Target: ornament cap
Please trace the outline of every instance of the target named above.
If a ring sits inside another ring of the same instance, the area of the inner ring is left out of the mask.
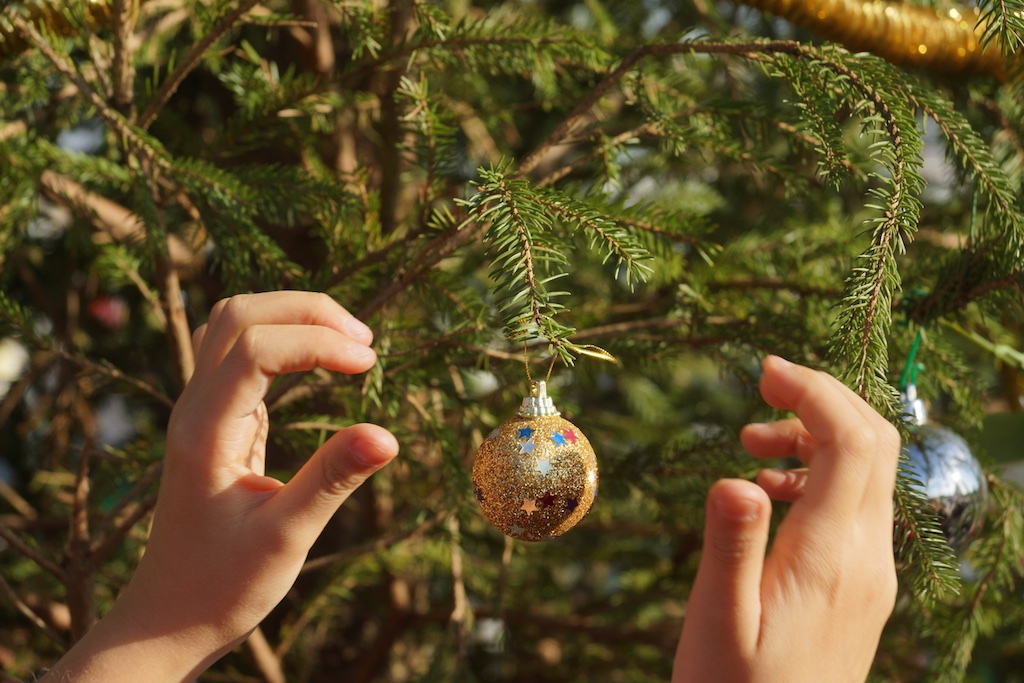
[[[531,395],[523,399],[522,404],[516,414],[521,417],[536,417],[559,416],[560,412],[556,409],[552,400],[547,394],[546,389],[546,382],[542,381],[531,382]]]
[[[903,410],[904,420],[909,424],[918,426],[923,425],[928,422],[927,408],[923,400],[918,397],[915,383],[909,383],[901,393],[901,398],[903,405]]]

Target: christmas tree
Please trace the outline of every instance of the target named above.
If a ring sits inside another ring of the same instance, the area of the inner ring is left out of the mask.
[[[203,677],[210,681],[375,681],[666,680],[697,563],[706,488],[721,476],[751,476],[759,466],[737,444],[740,425],[769,417],[755,394],[759,359],[769,351],[830,371],[897,423],[909,377],[937,420],[964,437],[983,462],[988,495],[978,536],[955,553],[921,486],[922,473],[904,467],[894,499],[901,595],[875,661],[873,681],[1024,681],[1024,606],[1020,599],[1024,496],[1011,480],[1024,425],[1022,297],[1024,80],[1016,53],[1024,36],[1024,3],[983,1],[979,7],[850,0],[727,2],[431,2],[424,0],[81,0],[66,2],[7,2],[0,16],[0,574],[0,667],[8,677],[27,678],[52,663],[109,608],[145,547],[170,408],[193,370],[190,334],[219,298],[241,292],[302,288],[326,292],[373,327],[381,363],[355,379],[314,372],[280,381],[267,398],[273,426],[269,470],[284,480],[327,435],[357,420],[387,424],[401,440],[404,455],[346,505],[321,537],[293,592],[243,645]],[[530,391],[528,377],[544,378],[563,415],[584,431],[597,454],[602,486],[592,511],[574,530],[544,544],[512,540],[490,526],[478,508],[470,475],[477,448]]]

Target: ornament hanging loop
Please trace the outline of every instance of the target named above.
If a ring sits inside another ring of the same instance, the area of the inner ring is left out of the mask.
[[[928,420],[927,408],[924,401],[918,397],[916,385],[912,382],[905,385],[901,391],[901,397],[903,405],[903,420],[909,424],[917,426],[924,425]]]
[[[526,375],[528,383],[533,384],[533,381],[531,376],[529,360],[528,351],[528,346],[525,341],[523,344],[523,358]]]

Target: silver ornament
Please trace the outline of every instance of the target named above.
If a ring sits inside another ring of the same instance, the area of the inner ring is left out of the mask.
[[[904,392],[905,415],[910,428],[911,438],[905,449],[909,460],[910,470],[921,483],[917,489],[923,493],[940,519],[942,529],[947,542],[956,553],[963,553],[977,534],[984,520],[988,492],[984,471],[963,438],[950,430],[929,422],[924,403],[917,396],[915,386],[911,383]]]

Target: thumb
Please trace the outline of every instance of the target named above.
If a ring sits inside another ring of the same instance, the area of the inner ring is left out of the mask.
[[[752,482],[735,479],[728,479],[715,482],[708,494],[703,552],[687,611],[687,627],[691,621],[713,641],[738,646],[741,652],[751,652],[757,643],[761,616],[761,581],[767,542],[771,504],[766,493]]]
[[[310,546],[333,515],[354,491],[374,473],[386,465],[397,455],[399,448],[396,438],[384,428],[370,424],[356,424],[339,431],[320,447],[295,475],[274,497],[274,514],[289,520],[297,532],[306,537]]]

